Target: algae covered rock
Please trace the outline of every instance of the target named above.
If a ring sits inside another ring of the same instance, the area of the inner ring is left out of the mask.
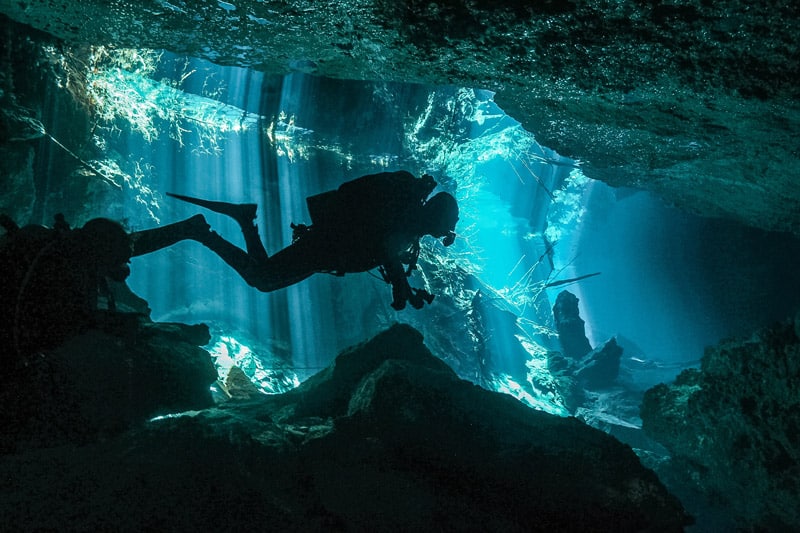
[[[800,13],[796,3],[731,0],[692,2],[589,1],[585,0],[530,2],[461,2],[362,0],[348,2],[346,10],[337,2],[316,3],[311,10],[308,0],[240,0],[234,3],[200,0],[152,8],[150,0],[119,0],[111,10],[105,0],[74,1],[3,2],[0,11],[17,22],[43,31],[73,47],[155,48],[281,76],[294,70],[337,79],[386,81],[483,88],[494,92],[497,104],[536,136],[538,142],[582,163],[585,174],[614,186],[644,188],[689,211],[737,220],[756,227],[800,234],[797,136],[800,131],[798,32]],[[754,139],[760,139],[758,152],[752,149]]]
[[[746,339],[730,340],[706,351],[700,370],[685,370],[672,385],[657,385],[645,394],[641,412],[644,430],[672,453],[673,470],[680,473],[682,481],[731,512],[740,527],[785,531],[800,528],[800,342],[795,321],[788,321],[761,331]]]

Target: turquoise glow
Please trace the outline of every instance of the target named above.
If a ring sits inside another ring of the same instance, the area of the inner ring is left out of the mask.
[[[291,242],[290,222],[309,222],[304,199],[364,174],[404,168],[418,175],[427,172],[458,199],[461,210],[457,242],[446,250],[436,240],[424,240],[419,269],[410,280],[438,295],[432,306],[418,312],[395,313],[389,306],[388,287],[369,273],[338,278],[318,275],[283,291],[264,295],[250,288],[217,257],[196,243],[187,242],[134,261],[130,285],[151,304],[154,319],[215,323],[222,329],[212,349],[220,362],[240,361],[248,376],[266,393],[291,386],[326,366],[335,354],[399,320],[409,323],[424,333],[427,345],[463,378],[514,395],[535,408],[565,415],[570,391],[562,391],[546,365],[549,351],[561,349],[553,331],[551,307],[556,295],[565,288],[577,293],[593,346],[621,333],[626,351],[637,361],[653,357],[670,363],[657,368],[672,368],[675,360],[690,362],[731,327],[717,317],[707,278],[671,266],[671,257],[650,253],[664,248],[663,220],[676,221],[670,226],[689,233],[696,222],[659,208],[643,195],[617,193],[583,175],[580,164],[539,145],[533,136],[495,105],[490,92],[461,88],[436,88],[398,84],[336,81],[299,74],[270,78],[259,73],[146,51],[123,51],[117,56],[99,54],[95,69],[88,77],[100,120],[94,140],[98,156],[88,161],[115,191],[97,215],[125,219],[132,230],[178,221],[198,212],[193,207],[165,198],[168,191],[214,199],[259,203],[257,225],[269,252],[273,253]],[[211,227],[236,244],[244,244],[233,221],[206,211]],[[280,379],[269,376],[273,345],[291,355],[279,362]],[[688,291],[697,297],[689,313],[676,314]],[[548,284],[598,272],[602,274],[579,283],[552,286]],[[648,301],[671,301],[671,305],[653,307]]]
[[[260,203],[258,225],[270,253],[290,243],[289,222],[307,222],[305,198],[366,173],[401,168],[434,174],[441,187],[457,196],[461,209],[457,243],[445,251],[437,241],[425,240],[420,269],[412,281],[439,294],[436,304],[421,313],[397,315],[388,308],[387,287],[367,274],[339,279],[318,276],[279,293],[266,295],[251,289],[212,254],[196,243],[188,242],[134,261],[130,286],[149,301],[155,319],[222,324],[210,348],[223,379],[231,365],[239,366],[264,393],[284,391],[321,368],[341,349],[371,335],[395,320],[409,321],[425,333],[433,350],[465,376],[522,399],[536,408],[563,414],[563,401],[539,385],[547,379],[546,354],[554,342],[549,323],[549,306],[542,286],[554,274],[546,256],[546,212],[564,180],[576,165],[537,144],[534,138],[494,104],[491,93],[466,89],[438,89],[375,84],[369,101],[354,106],[346,101],[348,86],[297,74],[270,81],[257,73],[143,51],[126,51],[121,55],[104,58],[89,78],[107,135],[97,138],[105,151],[127,155],[95,161],[100,168],[109,170],[126,193],[123,213],[134,230],[190,217],[196,210],[164,198],[167,191],[228,200]],[[478,290],[507,316],[515,316],[505,336],[487,348],[494,361],[476,377],[470,348],[444,339],[449,333],[435,325],[446,316],[460,315],[465,322]],[[282,344],[292,354],[291,369],[273,370],[270,352],[251,348],[257,345]],[[235,223],[212,213],[204,213],[213,227],[235,243],[242,245]],[[327,110],[303,99],[318,84],[336,90]]]
[[[221,331],[215,331],[211,341],[207,348],[212,357],[221,381],[225,380],[232,367],[236,366],[244,372],[262,393],[269,394],[281,393],[296,387],[300,384],[297,374],[289,367],[275,351],[257,344],[256,341],[247,341]]]
[[[325,367],[337,353],[401,320],[422,331],[427,346],[459,375],[489,389],[510,393],[537,409],[560,414],[590,408],[568,375],[550,373],[550,353],[562,349],[555,335],[551,306],[561,289],[575,293],[591,346],[597,346],[614,336],[623,348],[624,383],[635,388],[671,379],[681,368],[696,363],[706,345],[792,313],[796,273],[780,259],[786,243],[754,232],[681,213],[640,192],[613,189],[584,177],[581,163],[563,158],[544,146],[494,104],[492,93],[475,89],[325,79],[299,73],[277,77],[147,50],[110,50],[100,47],[76,52],[47,49],[64,73],[61,86],[95,122],[81,149],[69,149],[69,157],[82,163],[67,181],[55,167],[42,172],[50,192],[40,206],[44,215],[66,209],[74,226],[98,215],[121,220],[133,231],[174,222],[196,215],[198,209],[166,197],[166,191],[233,202],[255,202],[259,206],[257,224],[268,252],[273,253],[291,242],[290,222],[309,223],[305,199],[362,175],[401,168],[417,175],[429,173],[460,202],[461,213],[456,244],[446,249],[432,239],[424,239],[418,270],[411,277],[412,284],[437,294],[433,304],[418,312],[391,310],[389,288],[373,273],[340,277],[317,275],[284,290],[263,295],[248,286],[215,255],[196,242],[188,242],[133,260],[130,286],[150,303],[154,320],[213,323],[218,330],[210,348],[217,356],[222,378],[234,363],[265,393],[285,390]],[[238,246],[243,240],[233,220],[205,211],[210,226]],[[56,142],[60,133],[53,120],[44,118],[33,128]],[[51,149],[63,156],[68,143],[60,142]],[[759,278],[760,284],[736,282]]]

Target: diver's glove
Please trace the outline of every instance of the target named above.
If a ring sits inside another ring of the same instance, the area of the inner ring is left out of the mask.
[[[403,310],[405,307],[408,299],[408,295],[407,284],[394,283],[392,286],[392,290],[393,300],[390,306],[397,311]]]
[[[410,288],[410,294],[408,300],[412,307],[416,309],[421,309],[425,303],[431,304],[435,296],[423,289],[418,289]]]
[[[425,303],[431,304],[435,296],[423,289],[418,289],[412,288],[406,283],[402,284],[393,284],[393,300],[391,305],[395,310],[399,311],[405,308],[407,301],[415,309],[421,309]]]

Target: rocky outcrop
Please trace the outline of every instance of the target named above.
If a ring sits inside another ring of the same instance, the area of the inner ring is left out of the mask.
[[[680,531],[688,517],[651,471],[644,469],[628,446],[571,418],[561,418],[531,410],[508,396],[489,392],[460,379],[424,347],[421,335],[407,326],[395,326],[365,343],[344,352],[328,367],[292,392],[164,418],[114,439],[79,447],[39,449],[4,457],[0,464],[0,519],[5,526],[38,529],[70,527],[79,530],[207,529],[210,523],[227,530],[347,531],[406,530],[615,531]]]
[[[619,374],[622,349],[613,337],[593,350],[585,333],[585,324],[579,313],[577,297],[568,291],[560,291],[553,307],[554,321],[563,353],[555,352],[548,353],[548,367],[558,378],[565,390],[573,390],[572,397],[576,388],[597,390],[612,387]]]
[[[208,352],[199,347],[209,342],[208,330],[204,325],[190,326],[179,324],[154,323],[138,314],[108,315],[103,328],[98,326],[71,338],[55,349],[39,352],[26,358],[24,364],[5,368],[0,384],[0,424],[4,428],[0,440],[0,453],[22,452],[28,449],[70,444],[84,444],[118,434],[155,416],[192,409],[202,409],[212,405],[210,386],[218,377]]]
[[[730,1],[666,3],[626,1],[600,4],[588,1],[515,3],[360,0],[348,2],[345,10],[337,2],[311,3],[306,0],[175,1],[154,6],[142,0],[66,2],[49,0],[5,2],[0,12],[75,45],[97,44],[139,48],[162,48],[223,64],[244,66],[279,75],[294,70],[343,79],[400,81],[438,85],[460,85],[494,90],[497,103],[532,132],[542,144],[583,162],[585,173],[613,185],[646,188],[687,209],[708,215],[729,217],[765,229],[800,232],[800,179],[796,138],[800,132],[798,27],[800,9],[792,3]]]
[[[622,349],[613,337],[588,354],[578,362],[578,368],[576,371],[575,376],[584,387],[591,389],[601,389],[609,386],[614,383],[619,374]]]
[[[556,328],[563,355],[571,359],[580,359],[593,350],[585,333],[585,323],[580,316],[578,305],[579,300],[576,296],[568,291],[560,291],[553,306],[553,315]]]
[[[671,385],[657,385],[645,394],[641,414],[644,431],[668,448],[672,455],[671,474],[691,489],[699,492],[734,516],[739,527],[781,532],[800,528],[800,364],[800,314],[793,320],[761,331],[749,338],[727,341],[707,350],[700,369],[684,370]]]

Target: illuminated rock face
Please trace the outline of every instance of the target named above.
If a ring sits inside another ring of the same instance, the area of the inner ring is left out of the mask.
[[[586,174],[614,185],[652,189],[674,204],[707,215],[729,217],[760,228],[800,233],[800,180],[796,139],[800,130],[797,80],[800,76],[797,28],[800,9],[793,4],[731,0],[673,5],[627,1],[601,5],[585,0],[528,3],[524,6],[497,7],[489,2],[391,2],[383,0],[313,3],[303,0],[218,2],[214,0],[162,3],[155,7],[147,2],[54,2],[8,2],[0,9],[11,17],[74,44],[112,44],[116,46],[162,48],[224,64],[245,66],[273,74],[294,70],[345,79],[382,80],[479,87],[496,91],[498,104],[537,136],[538,142],[585,163]]]
[[[0,479],[14,481],[0,485],[0,512],[4,525],[40,529],[59,523],[75,529],[150,529],[190,530],[218,523],[231,530],[321,531],[442,530],[529,531],[678,531],[689,521],[677,500],[670,496],[652,472],[643,468],[630,448],[572,418],[562,418],[529,409],[508,396],[483,390],[460,379],[424,346],[422,336],[409,326],[398,325],[339,355],[333,364],[293,391],[152,422],[121,437],[62,453],[56,448],[3,457]]]

